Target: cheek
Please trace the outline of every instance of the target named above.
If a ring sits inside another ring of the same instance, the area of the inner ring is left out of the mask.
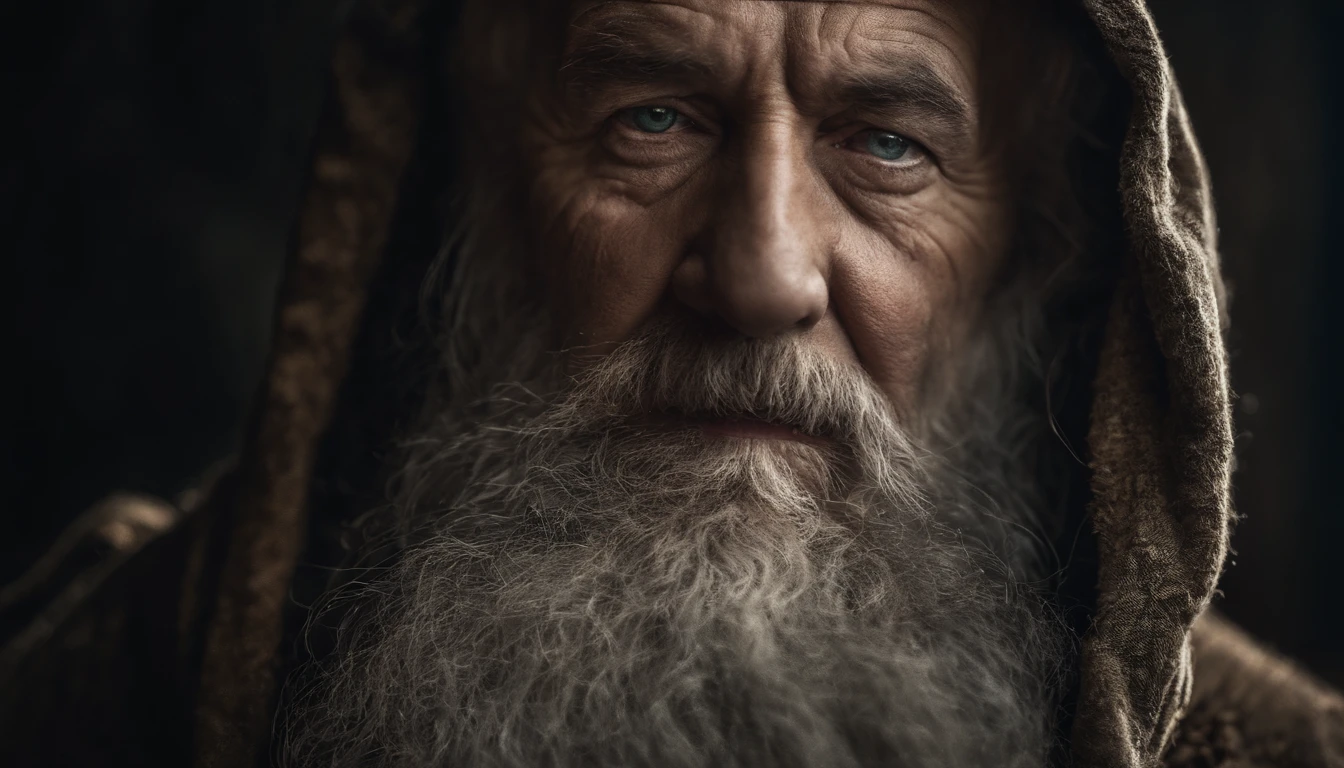
[[[995,269],[1005,251],[1000,205],[991,200],[942,188],[906,198],[894,198],[859,212],[846,222],[831,277],[831,303],[864,369],[903,412],[918,407],[922,384],[941,351],[956,348],[956,341],[975,318],[982,300],[984,281]]]
[[[667,292],[671,276],[683,255],[691,213],[687,203],[694,198],[683,194],[667,196],[651,203],[630,198],[624,180],[597,176],[574,165],[551,163],[538,177],[533,189],[533,206],[541,228],[536,252],[546,284],[545,299],[558,323],[556,344],[565,349],[582,348],[599,354],[633,335],[653,313]]]

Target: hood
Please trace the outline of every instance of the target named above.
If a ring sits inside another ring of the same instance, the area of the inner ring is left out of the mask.
[[[1191,696],[1191,628],[1211,599],[1229,545],[1232,434],[1216,233],[1206,172],[1154,22],[1142,0],[1084,0],[1083,5],[1130,96],[1118,171],[1123,244],[1091,398],[1086,454],[1092,497],[1088,512],[1097,552],[1095,603],[1081,643],[1080,680],[1069,748],[1081,766],[1155,766]],[[197,754],[200,765],[242,765],[258,754],[269,733],[287,602],[299,557],[309,540],[314,474],[326,435],[351,428],[344,403],[360,400],[363,383],[377,378],[366,354],[350,367],[362,330],[389,309],[365,304],[388,285],[415,286],[424,264],[383,256],[436,240],[438,231],[425,223],[450,169],[442,154],[443,134],[421,143],[425,124],[443,116],[429,64],[440,54],[420,37],[451,4],[419,0],[372,0],[355,8],[332,58],[330,101],[314,149],[312,171],[278,308],[272,352],[252,423],[218,526],[221,567],[211,590],[197,720]],[[395,406],[379,399],[356,408],[387,418]]]

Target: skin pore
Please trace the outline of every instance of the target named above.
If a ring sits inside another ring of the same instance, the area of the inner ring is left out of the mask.
[[[559,323],[557,343],[581,366],[631,337],[653,317],[691,312],[730,333],[756,339],[796,334],[832,360],[860,365],[901,413],[918,409],[931,355],[950,346],[975,321],[988,282],[1000,269],[1008,248],[1010,209],[1004,172],[981,139],[979,4],[961,0],[882,0],[878,2],[777,2],[762,0],[589,1],[575,6],[555,87],[545,89],[526,121],[523,139],[535,172],[530,194],[547,299]]]

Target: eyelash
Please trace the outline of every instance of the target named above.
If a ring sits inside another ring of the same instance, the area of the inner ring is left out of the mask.
[[[833,143],[832,146],[862,154],[886,166],[904,167],[914,165],[917,161],[926,159],[933,160],[932,155],[926,147],[919,142],[903,134],[889,129],[869,126],[850,133],[839,141]],[[880,136],[890,136],[906,145],[899,158],[888,159],[878,156],[875,152],[854,146],[855,141],[866,137],[873,138]]]
[[[925,160],[937,164],[937,160],[923,144],[898,132],[869,124],[846,134],[842,139],[829,143],[834,148],[846,150],[865,157],[865,162],[874,163],[883,168],[897,170],[913,168]],[[619,124],[627,131],[638,136],[638,140],[653,141],[699,127],[695,119],[689,116],[684,109],[659,103],[650,103],[618,110],[612,117],[613,121]],[[888,134],[906,145],[899,158],[886,159],[868,149],[855,147],[853,142],[864,137],[871,137]],[[636,114],[642,110],[659,109],[668,109],[677,115],[674,124],[661,131],[651,131],[640,127],[636,122]]]
[[[698,123],[683,109],[662,104],[646,104],[622,109],[613,115],[613,120],[634,132],[647,137],[654,137],[668,134],[679,133],[686,130],[698,127]],[[635,115],[641,110],[655,109],[660,108],[670,110],[676,114],[676,121],[673,125],[661,132],[644,131],[635,122]]]

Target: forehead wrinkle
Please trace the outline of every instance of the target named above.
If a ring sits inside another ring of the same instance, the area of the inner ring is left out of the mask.
[[[789,9],[816,8],[823,16],[814,26],[818,37],[816,50],[821,51],[826,41],[827,17],[836,9],[849,8],[851,13],[847,30],[839,37],[845,50],[850,47],[847,41],[855,36],[872,41],[911,45],[911,41],[863,34],[858,25],[880,9],[904,11],[908,19],[923,22],[918,24],[903,23],[896,30],[879,21],[878,28],[915,36],[942,49],[957,65],[953,74],[962,75],[973,70],[963,59],[963,55],[940,35],[930,32],[930,27],[949,29],[951,38],[972,39],[971,24],[957,6],[962,5],[941,0],[931,8],[946,11],[946,14],[935,13],[927,7],[898,0],[712,0],[715,10],[754,4],[766,4],[778,10],[786,21],[786,36],[791,40],[797,40],[796,28],[807,23]],[[570,31],[583,28],[586,18],[593,14],[610,14],[609,19],[599,19],[600,25],[617,32],[623,23],[632,27],[653,25],[675,40],[678,34],[701,27],[668,17],[678,15],[703,16],[713,26],[718,15],[692,6],[699,4],[694,0],[580,0],[569,23]],[[659,13],[647,14],[634,9],[657,7]],[[958,86],[967,85],[964,77],[956,77]],[[692,46],[682,44],[679,48],[688,52]]]
[[[873,3],[864,3],[867,8],[855,9],[845,38],[847,49],[880,49],[888,45],[916,51],[918,58],[927,61],[933,69],[967,95],[974,95],[973,80],[974,62],[965,60],[967,56],[974,56],[975,40],[971,30],[921,9],[897,8],[907,12],[902,14],[901,23],[895,25],[888,16],[872,8]],[[960,50],[953,44],[958,41],[966,41],[966,50]],[[880,60],[882,51],[874,50],[870,57]],[[855,5],[844,0],[834,0],[836,4]],[[853,45],[848,41],[861,40],[865,45]],[[885,8],[892,9],[898,6],[880,4]]]
[[[651,22],[661,27],[666,31],[675,31],[674,27],[684,27],[684,19],[673,19],[679,14],[708,17],[711,22],[714,17],[708,12],[674,0],[588,0],[576,6],[569,23],[570,31],[580,27],[592,16],[599,16],[595,23],[603,23],[609,20],[616,22]],[[656,12],[652,14],[640,11],[652,7],[656,7]]]
[[[572,46],[563,59],[559,73],[563,81],[580,86],[602,81],[641,83],[656,79],[708,78],[712,73],[713,67],[691,50],[675,44],[660,44],[647,37],[638,41],[628,39],[613,30],[602,31],[593,30],[584,32],[582,44]]]
[[[916,110],[936,120],[953,133],[964,134],[973,129],[976,114],[974,81],[965,59],[975,54],[965,20],[952,12],[951,4],[928,7],[910,3],[852,0],[754,0],[771,5],[776,21],[784,22],[780,61],[766,62],[750,54],[741,63],[752,71],[764,64],[771,71],[783,66],[786,90],[798,101],[820,103],[837,95],[858,97],[867,106]],[[721,70],[731,52],[766,40],[725,40],[720,30],[753,33],[774,25],[752,13],[735,21],[753,21],[747,26],[722,22],[754,3],[723,1],[707,6],[693,0],[592,0],[581,4],[574,15],[563,70],[580,69],[595,81],[642,83],[650,80],[712,82],[729,74]]]
[[[679,76],[709,77],[714,76],[720,53],[718,46],[698,46],[695,41],[686,39],[688,32],[704,26],[674,17],[682,14],[712,17],[709,13],[680,3],[657,0],[601,0],[579,9],[568,25],[566,46],[561,68],[561,76],[594,76],[600,79],[630,79],[634,77]],[[638,7],[659,6],[655,13],[641,12]]]
[[[818,109],[832,108],[840,101],[882,113],[917,113],[937,123],[949,137],[962,138],[974,131],[976,112],[972,90],[964,86],[967,80],[954,40],[941,40],[957,36],[959,29],[921,12],[902,12],[903,24],[875,9],[856,8],[851,4],[834,4],[824,7],[815,2],[792,4],[811,6],[790,15],[790,47],[797,51],[789,71],[790,89],[800,100]]]
[[[585,81],[569,80],[580,91],[592,85],[621,87],[653,84],[683,86],[723,94],[730,92],[772,99],[781,93],[768,84],[781,72],[792,55],[780,29],[791,17],[782,7],[792,3],[769,1],[775,13],[764,15],[741,13],[750,3],[714,1],[708,10],[690,6],[704,3],[663,0],[598,0],[582,7],[571,22],[565,60],[571,65],[602,64],[604,55],[615,54],[614,64],[635,63],[626,73],[643,77],[629,77],[600,66],[590,66],[591,76]],[[600,42],[594,56],[583,56],[584,38],[593,36],[592,30],[620,44],[613,50]]]

